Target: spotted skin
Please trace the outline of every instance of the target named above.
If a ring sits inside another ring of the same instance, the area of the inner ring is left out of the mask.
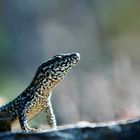
[[[50,59],[39,66],[37,71],[32,81],[28,87],[17,97],[13,100],[0,108],[0,111],[9,112],[12,116],[12,126],[18,125],[18,121],[20,125],[22,130],[29,131],[37,131],[37,130],[28,126],[28,121],[30,120],[43,110],[45,110],[47,115],[47,119],[48,125],[52,128],[56,128],[56,122],[55,115],[54,115],[50,99],[51,99],[52,92],[54,88],[66,75],[69,70],[79,62],[80,58],[80,54],[78,53],[71,53],[67,54],[60,54],[56,55]]]

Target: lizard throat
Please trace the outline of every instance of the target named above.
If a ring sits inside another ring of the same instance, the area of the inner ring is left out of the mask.
[[[51,95],[51,94],[53,90],[56,86],[61,80],[55,80],[47,78],[47,79],[40,81],[36,82],[38,81],[32,81],[32,82],[26,90],[29,91],[33,91],[30,93],[33,93],[37,95],[37,96],[42,98],[46,98]]]

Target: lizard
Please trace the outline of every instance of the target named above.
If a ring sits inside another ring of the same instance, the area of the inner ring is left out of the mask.
[[[6,104],[0,107],[0,111],[9,113],[12,117],[11,125],[13,127],[20,124],[21,130],[26,131],[37,131],[37,129],[29,127],[28,122],[32,119],[40,112],[44,110],[45,110],[47,117],[47,122],[50,128],[55,129],[56,127],[56,121],[51,102],[51,98],[52,92],[54,88],[61,81],[62,81],[70,69],[78,63],[80,59],[80,54],[78,53],[68,53],[64,54],[59,54],[54,56],[47,61],[41,64],[38,68],[33,79],[27,88],[19,95],[14,99]]]

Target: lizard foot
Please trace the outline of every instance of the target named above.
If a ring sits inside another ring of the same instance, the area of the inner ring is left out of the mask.
[[[28,132],[40,132],[38,129],[32,128],[29,127],[27,131]]]
[[[28,126],[26,126],[26,129],[25,127],[24,131],[29,132],[41,132],[41,129],[38,129],[32,128]]]

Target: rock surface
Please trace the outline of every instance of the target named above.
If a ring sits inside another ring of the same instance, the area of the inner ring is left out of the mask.
[[[101,123],[97,124],[91,123],[81,123],[69,125],[61,127],[57,127],[59,128],[56,130],[51,130],[38,133],[34,133],[18,132],[19,133],[6,132],[0,133],[0,140],[21,140],[19,139],[26,140],[69,140],[139,140],[140,138],[140,120],[138,119],[134,119],[136,120],[123,121],[115,122]]]

